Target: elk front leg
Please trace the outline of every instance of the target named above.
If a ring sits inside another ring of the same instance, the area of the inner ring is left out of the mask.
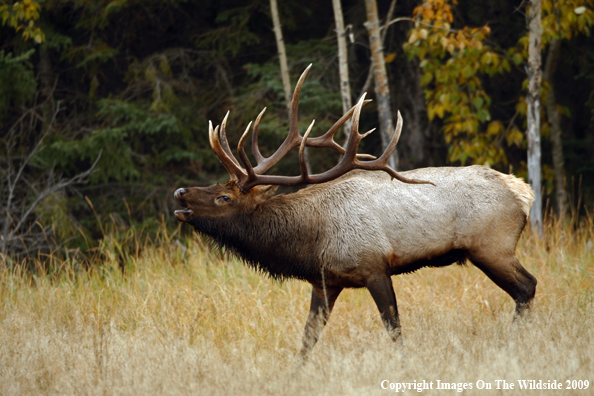
[[[307,356],[317,341],[329,317],[335,302],[342,289],[343,288],[325,288],[314,285],[312,291],[311,304],[309,314],[305,328],[303,339],[303,346],[299,355],[301,359],[305,360]]]
[[[393,341],[402,342],[400,322],[398,314],[396,299],[391,280],[391,278],[386,274],[371,276],[367,283],[367,287],[371,294],[377,306],[384,324],[389,334]]]

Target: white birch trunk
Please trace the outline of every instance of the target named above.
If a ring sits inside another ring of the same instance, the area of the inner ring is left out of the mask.
[[[373,73],[379,120],[381,137],[383,149],[387,147],[394,131],[393,123],[391,113],[391,104],[387,73],[385,65],[383,49],[380,33],[378,12],[376,0],[365,0],[365,4],[367,15],[367,22],[364,24],[368,31],[370,43]],[[395,149],[387,162],[395,171],[398,167],[398,155]]]
[[[273,28],[275,35],[280,64],[281,74],[285,96],[286,104],[287,108],[290,108],[291,98],[291,88],[287,58],[278,11],[277,0],[270,0],[271,13],[273,22]]]
[[[346,113],[352,106],[352,102],[348,66],[348,54],[347,49],[346,34],[344,26],[344,21],[341,4],[341,0],[332,0],[335,20],[338,49],[339,71],[343,113]],[[351,120],[349,119],[344,126],[345,135],[346,137],[351,129]]]
[[[527,131],[528,151],[527,155],[528,167],[528,174],[529,182],[534,192],[535,199],[530,212],[530,222],[533,230],[536,230],[541,237],[542,235],[542,198],[541,175],[541,154],[540,131],[540,98],[541,72],[541,0],[530,0],[528,14],[529,45],[528,49],[529,53],[528,66],[528,94],[526,98],[527,106]]]
[[[278,10],[277,0],[270,0],[271,12],[273,23],[273,28],[275,35],[279,57],[282,81],[285,95],[285,99],[288,117],[290,117],[291,97],[292,99],[288,64],[286,51],[284,43]],[[304,156],[308,169],[312,170],[309,158],[309,150],[305,148]]]

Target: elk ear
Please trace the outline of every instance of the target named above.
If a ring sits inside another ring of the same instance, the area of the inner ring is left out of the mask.
[[[262,202],[268,199],[273,196],[276,192],[279,186],[275,185],[265,185],[261,186],[257,186],[253,187],[249,192],[255,196],[253,197],[257,197],[260,202]]]

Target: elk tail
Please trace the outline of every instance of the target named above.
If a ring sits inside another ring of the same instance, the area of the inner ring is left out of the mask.
[[[526,216],[528,217],[532,204],[534,200],[534,194],[529,184],[527,184],[524,180],[517,177],[513,175],[500,174],[505,184],[506,184],[517,200]]]

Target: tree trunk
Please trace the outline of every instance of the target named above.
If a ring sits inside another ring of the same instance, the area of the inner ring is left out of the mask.
[[[270,0],[271,12],[273,23],[273,30],[274,30],[279,58],[281,73],[287,109],[290,109],[291,97],[291,89],[288,65],[286,52],[280,22],[278,11],[277,0]]]
[[[429,122],[426,111],[424,94],[420,84],[420,78],[422,74],[418,60],[402,61],[396,72],[399,76],[393,98],[397,107],[406,121],[399,142],[400,151],[399,156],[399,166],[400,170],[414,169],[419,167],[436,166],[443,164],[441,156],[437,153],[431,152],[430,145],[435,127]]]
[[[290,118],[291,98],[292,98],[288,64],[286,52],[284,43],[278,10],[277,0],[270,0],[271,12],[273,23],[273,27],[276,39],[280,65],[282,81],[285,95],[285,99],[288,117]],[[308,169],[312,170],[309,155],[309,151],[306,146],[304,153],[305,161]]]
[[[564,159],[561,136],[560,115],[557,106],[554,87],[554,76],[560,53],[561,43],[561,39],[554,39],[550,44],[546,60],[543,76],[543,80],[547,82],[549,86],[546,103],[546,107],[547,117],[551,128],[550,135],[552,147],[552,155],[555,177],[556,200],[559,216],[562,220],[566,217],[568,210],[568,196],[566,188],[566,176],[564,166]]]
[[[379,24],[379,20],[376,0],[365,0],[365,4],[367,15],[367,22],[364,24],[368,31],[369,36],[374,80],[380,128],[380,132],[383,148],[386,148],[394,131],[391,113],[390,93],[389,89],[387,73],[385,65],[383,49],[380,33]],[[398,155],[396,149],[388,160],[388,164],[394,169],[398,169]]]
[[[389,23],[391,20],[396,6],[397,0],[392,0],[384,25],[380,30],[381,32],[381,45],[383,49],[383,47],[389,27]],[[373,79],[373,70],[374,69],[370,68],[367,78],[364,84],[360,95],[368,91],[369,88]]]
[[[53,98],[54,82],[50,52],[49,48],[45,45],[41,45],[39,53],[40,55],[38,67],[39,73],[39,91],[44,102],[42,110],[44,120],[43,123],[43,130],[46,130],[50,123],[54,112],[54,102]]]
[[[530,214],[530,221],[534,231],[535,229],[541,237],[542,235],[542,208],[541,175],[541,155],[540,132],[540,96],[541,74],[541,57],[540,53],[541,43],[541,0],[530,0],[527,21],[529,33],[529,45],[528,49],[529,53],[528,64],[528,94],[526,98],[527,108],[528,174],[529,182],[534,192],[535,200],[532,206]]]
[[[332,0],[336,27],[336,31],[338,46],[339,71],[343,113],[346,113],[352,106],[352,101],[349,76],[348,63],[348,56],[347,49],[346,34],[344,26],[344,21],[341,4],[341,0]],[[344,126],[345,136],[347,136],[351,129],[351,120],[349,119]]]

